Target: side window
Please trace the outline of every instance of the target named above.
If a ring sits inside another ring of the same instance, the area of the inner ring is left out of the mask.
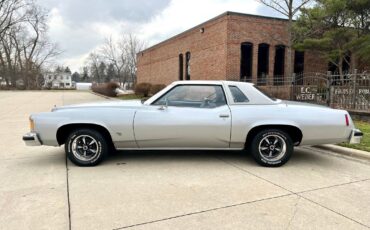
[[[242,103],[249,102],[249,100],[239,88],[235,86],[229,86],[230,91],[233,97],[233,101],[236,103]]]
[[[213,108],[221,106],[226,104],[226,100],[222,86],[216,85],[179,85],[174,88],[170,91],[154,102],[153,105],[164,105],[181,107],[204,108]]]

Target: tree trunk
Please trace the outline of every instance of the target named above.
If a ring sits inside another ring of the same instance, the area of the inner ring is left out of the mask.
[[[344,77],[343,70],[343,57],[341,57],[339,58],[338,69],[340,77],[340,82],[342,85]]]
[[[351,62],[350,69],[351,73],[355,73],[355,72],[357,68],[357,58],[355,54],[353,53],[355,52],[351,52],[352,56],[351,54]]]

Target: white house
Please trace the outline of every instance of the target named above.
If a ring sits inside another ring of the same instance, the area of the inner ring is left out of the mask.
[[[53,72],[51,73],[46,73],[44,76],[45,83],[44,84],[45,87],[49,87],[53,88],[62,89],[75,88],[75,82],[72,81],[72,77],[70,73],[62,72]]]

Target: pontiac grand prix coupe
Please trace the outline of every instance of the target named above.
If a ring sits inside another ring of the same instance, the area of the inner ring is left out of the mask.
[[[280,100],[269,97],[252,84],[248,83],[224,81],[181,81],[173,83],[146,101],[116,101],[65,106],[53,108],[51,112],[35,114],[30,116],[31,132],[23,136],[25,143],[31,146],[45,145],[54,146],[65,145],[66,154],[71,161],[80,166],[94,166],[101,162],[111,150],[144,149],[202,149],[245,150],[250,153],[258,163],[264,166],[280,166],[287,162],[292,155],[294,146],[311,145],[346,142],[359,143],[363,135],[361,131],[356,129],[347,111],[333,109],[321,106]]]

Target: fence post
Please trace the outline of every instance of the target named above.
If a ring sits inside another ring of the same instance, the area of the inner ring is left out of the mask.
[[[355,111],[356,109],[356,93],[357,77],[357,69],[354,69],[354,71],[353,75],[354,73],[353,77],[354,75],[353,80],[353,99],[352,101],[353,105],[352,107]]]
[[[333,100],[333,95],[332,88],[331,83],[332,85],[331,72],[332,71],[327,71],[327,104],[330,108],[331,106],[331,104]]]
[[[294,95],[295,97],[295,85],[296,73],[292,73],[292,77],[290,79],[289,78],[287,82],[291,83],[290,84],[290,100],[295,100]]]

